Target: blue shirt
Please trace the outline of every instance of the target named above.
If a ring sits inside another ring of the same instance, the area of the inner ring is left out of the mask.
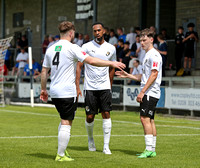
[[[39,63],[35,62],[33,65],[33,70],[35,70],[39,72],[41,72],[41,65]]]
[[[167,47],[168,49],[166,42],[164,42],[160,44],[158,48],[158,50],[163,51],[167,51]],[[168,56],[166,55],[162,55],[161,53],[162,58],[163,56],[166,57]]]
[[[11,56],[11,52],[8,50],[6,50],[5,59],[6,61],[9,60],[10,56]]]
[[[121,39],[123,39],[124,43],[126,42],[126,35],[124,33],[122,36],[121,34],[118,38],[118,40]]]
[[[26,72],[26,76],[29,76],[30,74],[29,64],[26,64],[24,68],[24,72]],[[34,75],[34,69],[32,69],[32,75]]]

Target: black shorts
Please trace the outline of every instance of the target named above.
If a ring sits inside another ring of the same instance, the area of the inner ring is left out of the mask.
[[[84,91],[85,95],[85,109],[86,115],[95,114],[93,115],[103,112],[108,112],[112,111],[112,104],[111,106],[112,98],[112,94],[110,89],[106,89],[108,90],[96,90],[98,91],[90,90],[86,90]]]
[[[75,112],[77,108],[77,99],[73,97],[74,98],[52,98],[52,100],[56,108],[60,115],[60,118],[64,120],[74,120]]]
[[[186,47],[185,52],[185,57],[192,58],[194,58],[194,48]]]
[[[145,95],[144,96],[142,101],[144,102],[140,103],[140,116],[146,116],[150,118],[150,119],[154,119],[155,111],[156,106],[159,99],[149,96]]]

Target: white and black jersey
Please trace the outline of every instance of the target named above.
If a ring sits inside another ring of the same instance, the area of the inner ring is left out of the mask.
[[[109,67],[97,67],[87,64],[85,64],[85,73],[84,90],[102,90],[111,89],[110,83],[109,72]],[[104,41],[104,43],[100,45],[93,40],[83,45],[82,48],[88,55],[104,60],[109,61],[116,61],[116,50],[114,46]]]
[[[156,49],[153,48],[147,52],[144,58],[143,65],[143,73],[141,81],[141,91],[146,84],[151,74],[151,71],[155,69],[156,70],[158,71],[158,75],[156,79],[152,85],[150,87],[145,93],[145,95],[148,95],[155,98],[159,99],[160,97],[160,86],[162,78],[162,58],[160,54]]]
[[[75,44],[73,44],[66,40],[59,40],[58,42],[54,44],[50,47],[47,50],[44,58],[43,67],[51,68],[51,75],[50,94],[51,98],[70,98],[75,97],[77,96],[76,89],[75,81],[76,73],[76,65],[77,61],[79,61],[83,62],[86,57],[88,56],[80,47]]]

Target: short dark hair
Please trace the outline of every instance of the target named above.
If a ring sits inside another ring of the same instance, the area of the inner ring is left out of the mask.
[[[63,34],[67,33],[68,31],[73,30],[75,31],[75,26],[73,25],[74,24],[68,21],[64,21],[60,23],[58,27],[60,33]]]
[[[123,39],[119,39],[118,42],[120,42],[124,44],[124,40]]]
[[[136,27],[134,28],[135,32],[136,30],[140,31],[141,30],[140,27]]]
[[[103,23],[99,22],[96,22],[92,24],[92,28],[94,25],[100,25],[104,28],[105,28]]]
[[[178,29],[180,29],[184,30],[185,29],[181,26],[179,26]]]
[[[122,27],[121,27],[117,28],[117,29],[122,31],[123,33],[123,31]]]
[[[137,59],[133,60],[136,61],[139,65],[140,61]]]
[[[164,36],[161,34],[160,34],[156,37],[158,37],[162,40],[164,40]]]
[[[153,31],[148,28],[147,28],[143,30],[142,30],[140,34],[140,38],[141,37],[145,36],[154,38],[154,31]]]
[[[124,44],[130,45],[130,42],[128,41],[127,40]]]
[[[115,35],[115,33],[114,29],[110,29],[110,32],[113,32]]]
[[[195,24],[191,22],[191,23],[188,24],[187,27],[195,27]]]
[[[136,37],[140,37],[140,35],[136,35]]]

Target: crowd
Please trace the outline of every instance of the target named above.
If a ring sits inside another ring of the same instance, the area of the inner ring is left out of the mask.
[[[104,39],[109,43],[115,46],[116,50],[117,60],[124,63],[126,67],[125,71],[132,74],[142,74],[142,65],[145,54],[145,52],[142,48],[140,42],[140,33],[141,29],[139,27],[131,28],[129,33],[125,34],[123,28],[117,28],[116,33],[114,29],[109,29],[107,26],[105,29]],[[175,43],[176,47],[175,50],[176,68],[176,72],[175,76],[178,75],[180,76],[180,71],[182,70],[182,76],[191,75],[191,67],[192,59],[194,55],[195,48],[194,47],[195,41],[198,42],[198,33],[194,31],[195,25],[192,23],[187,24],[188,30],[184,36],[184,28],[179,26],[177,34],[175,38]],[[28,65],[28,40],[24,34],[21,38],[17,38],[16,46],[17,52],[16,65],[12,69],[12,75],[26,76],[30,76]],[[166,41],[169,37],[166,29],[162,29],[158,35],[154,26],[151,26],[150,29],[155,32],[154,39],[154,48],[161,54],[163,63],[162,70],[162,76],[165,77],[165,69],[167,61],[168,50],[168,46]],[[60,39],[59,35],[53,36],[54,35],[49,35],[45,37],[42,46],[43,56],[48,48],[55,43]],[[80,47],[91,40],[88,34],[83,35],[82,33],[75,33],[74,43],[80,46]],[[10,58],[11,54],[9,50],[7,50],[5,60],[4,75],[8,75],[8,69],[11,69],[10,62]],[[40,75],[41,69],[41,65],[33,60],[33,69],[32,73],[36,79]],[[130,80],[129,84],[139,84]],[[184,55],[184,62],[182,66],[182,59]]]

